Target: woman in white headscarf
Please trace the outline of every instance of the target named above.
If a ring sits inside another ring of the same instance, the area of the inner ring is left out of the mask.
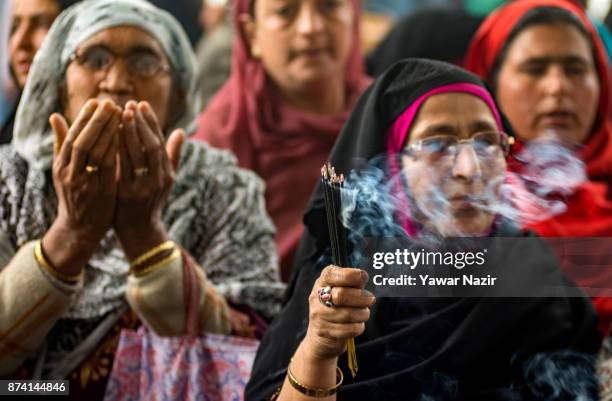
[[[195,269],[202,295],[200,304],[201,328],[210,332],[252,335],[254,327],[245,315],[228,306],[226,300],[270,319],[277,311],[283,286],[279,283],[273,226],[264,209],[262,181],[252,173],[238,168],[231,154],[182,140],[186,132],[191,133],[197,109],[195,60],[188,41],[177,22],[168,14],[141,0],[87,0],[65,11],[57,18],[34,62],[17,113],[13,145],[0,147],[0,375],[34,378],[69,378],[77,380],[81,390],[102,385],[109,370],[120,327],[132,327],[142,322],[161,335],[179,335],[185,332],[183,268]],[[71,394],[80,391],[72,385]]]

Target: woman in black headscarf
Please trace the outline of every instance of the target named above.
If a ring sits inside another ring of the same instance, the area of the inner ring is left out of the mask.
[[[246,400],[309,400],[308,389],[319,389],[315,398],[347,400],[469,399],[500,400],[597,398],[591,355],[596,352],[601,341],[595,330],[595,314],[588,300],[581,296],[536,297],[528,281],[519,281],[529,298],[376,298],[364,289],[369,276],[362,270],[329,266],[329,245],[323,189],[320,184],[313,196],[304,218],[307,229],[300,246],[285,308],[269,329],[260,346],[246,394]],[[477,77],[447,63],[422,60],[405,60],[388,69],[360,99],[329,158],[339,172],[360,171],[349,176],[349,181],[364,182],[372,167],[362,163],[383,155],[382,186],[367,188],[373,202],[360,204],[358,195],[351,221],[359,220],[359,213],[378,223],[359,231],[349,224],[353,255],[361,245],[355,231],[367,236],[403,235],[420,246],[433,238],[458,237],[518,237],[529,236],[512,227],[492,206],[499,197],[505,171],[504,148],[505,140],[500,117],[492,98]],[[503,252],[504,269],[513,269],[512,273],[539,272],[562,283],[555,262],[534,237],[524,248],[509,248]],[[347,339],[355,337],[359,371],[354,379],[345,374],[343,384],[337,369],[347,372],[347,360],[342,356]],[[390,220],[384,198],[393,198]]]

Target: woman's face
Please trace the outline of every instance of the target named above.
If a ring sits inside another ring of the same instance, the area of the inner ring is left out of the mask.
[[[27,78],[34,56],[41,46],[54,20],[60,14],[60,8],[55,0],[14,0],[11,28],[9,41],[10,65],[18,85],[21,89],[25,86]]]
[[[129,100],[148,101],[155,112],[161,127],[165,128],[169,121],[169,106],[171,101],[172,83],[168,60],[159,43],[147,33],[136,27],[122,26],[107,29],[97,33],[81,44],[75,53],[74,60],[68,65],[65,75],[65,87],[62,96],[64,113],[69,122],[74,121],[80,110],[89,99],[110,99],[122,109]]]
[[[244,32],[250,44],[251,56],[260,59],[268,74],[281,89],[289,92],[306,90],[311,86],[334,79],[342,80],[346,64],[352,47],[354,16],[350,0],[255,0],[255,18],[243,14],[242,21]]]
[[[518,137],[527,142],[547,132],[556,133],[560,138],[571,142],[582,143],[587,139],[593,127],[597,113],[600,87],[590,44],[577,28],[567,24],[537,25],[524,29],[511,43],[499,72],[497,83],[497,96],[501,108],[508,118]]]
[[[409,133],[408,141],[405,146],[406,153],[402,157],[403,170],[411,194],[417,209],[415,217],[427,228],[444,236],[479,236],[491,227],[495,214],[490,212],[492,204],[499,200],[499,190],[504,178],[506,166],[503,150],[496,142],[500,137],[494,116],[485,102],[476,96],[463,93],[444,93],[429,97],[421,107]],[[462,142],[457,145],[445,147],[440,145],[453,144],[455,140],[474,140],[470,147],[470,142]],[[439,141],[439,137],[448,139]]]

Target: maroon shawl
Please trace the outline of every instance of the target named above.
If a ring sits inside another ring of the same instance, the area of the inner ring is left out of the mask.
[[[196,139],[204,140],[215,147],[233,150],[237,157],[240,166],[254,170],[266,183],[266,197],[267,209],[277,228],[276,242],[281,263],[283,278],[287,279],[298,242],[303,230],[302,215],[320,174],[320,170],[355,102],[370,82],[364,71],[359,36],[359,8],[357,0],[351,0],[355,14],[353,45],[346,67],[345,81],[348,100],[343,111],[337,115],[325,116],[303,111],[289,105],[272,86],[261,62],[250,57],[247,43],[240,33],[239,15],[249,12],[249,0],[235,0],[234,5],[234,26],[236,34],[232,57],[232,72],[228,81],[220,90],[199,118]]]

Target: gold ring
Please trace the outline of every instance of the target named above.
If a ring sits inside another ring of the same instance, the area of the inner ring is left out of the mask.
[[[149,170],[147,167],[140,167],[134,169],[133,172],[136,177],[140,177],[145,176],[148,174]]]
[[[85,166],[85,171],[90,174],[93,173],[97,172],[99,168],[98,166],[88,165]]]

